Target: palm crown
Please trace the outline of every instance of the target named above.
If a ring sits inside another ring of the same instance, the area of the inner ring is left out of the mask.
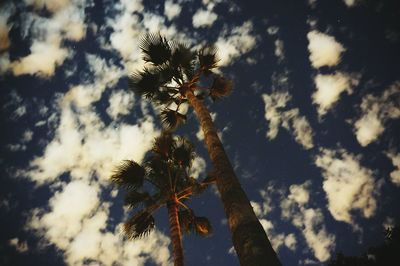
[[[200,193],[211,183],[208,178],[200,182],[189,175],[192,162],[195,156],[192,144],[182,137],[176,138],[172,137],[170,133],[163,133],[160,137],[156,138],[150,156],[147,157],[142,165],[130,160],[125,160],[114,170],[111,179],[117,186],[126,190],[124,201],[125,204],[132,209],[138,209],[138,212],[132,216],[124,223],[123,230],[127,237],[131,239],[139,238],[148,235],[155,225],[153,213],[160,208],[169,204],[176,204],[178,209],[178,216],[183,232],[194,232],[202,236],[208,236],[211,232],[211,226],[209,221],[204,217],[199,217],[195,215],[193,210],[184,203],[192,196]]]
[[[229,95],[232,89],[232,82],[213,71],[217,66],[218,60],[216,47],[212,46],[206,45],[196,51],[191,50],[185,43],[172,42],[168,41],[159,34],[148,34],[142,40],[140,46],[143,53],[143,58],[146,63],[143,70],[133,73],[129,79],[129,87],[139,94],[153,100],[164,107],[161,113],[162,123],[169,129],[173,129],[186,119],[185,115],[179,112],[180,106],[187,101],[186,96],[186,91],[191,90],[196,93],[197,97],[203,97],[208,94],[214,100]],[[201,77],[213,78],[211,84],[205,87],[199,87]]]

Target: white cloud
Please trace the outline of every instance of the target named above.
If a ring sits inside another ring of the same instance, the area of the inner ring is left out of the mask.
[[[314,68],[318,68],[324,66],[335,66],[340,62],[341,58],[341,53],[346,50],[341,44],[336,41],[334,37],[328,35],[314,30],[308,33],[307,37],[309,41],[308,49],[310,52],[310,60]]]
[[[120,90],[112,93],[109,99],[109,106],[106,110],[107,113],[112,119],[117,120],[120,116],[129,114],[134,104],[134,97],[132,93],[127,92]]]
[[[363,97],[361,105],[360,104],[362,115],[354,124],[354,132],[359,143],[364,147],[378,139],[378,137],[385,131],[385,124],[388,120],[400,118],[400,108],[398,104],[400,93],[400,82],[396,82],[383,92],[381,96],[376,96],[369,94]]]
[[[220,59],[219,64],[221,66],[225,66],[229,65],[237,58],[253,49],[256,45],[257,37],[251,34],[253,26],[251,22],[247,21],[241,26],[235,27],[229,31],[224,31],[215,44],[218,50],[218,55]]]
[[[193,178],[198,179],[199,177],[204,178],[204,176],[202,176],[204,173],[206,166],[205,160],[201,157],[197,155],[192,163],[191,172],[189,173]]]
[[[343,0],[345,4],[349,7],[351,7],[355,6],[358,2],[358,0]]]
[[[357,85],[358,83],[358,78],[353,75],[353,77],[347,74],[338,72],[330,75],[325,75],[319,74],[314,78],[315,85],[317,90],[313,93],[312,98],[314,103],[318,105],[318,112],[321,117],[326,114],[328,110],[330,110],[339,99],[341,93],[345,91],[349,95],[353,93],[352,86]]]
[[[30,33],[29,37],[32,41],[29,54],[10,63],[9,67],[14,75],[18,76],[24,74],[37,75],[44,78],[50,77],[54,74],[56,67],[61,65],[67,57],[73,53],[66,48],[62,46],[64,40],[77,41],[82,40],[86,34],[85,15],[84,11],[86,3],[78,1],[50,1],[26,0],[27,5],[33,5],[38,9],[45,7],[54,14],[49,17],[44,17],[40,16],[34,12],[28,12],[23,14],[24,18],[21,31],[25,33],[21,34],[25,37]]]
[[[324,223],[324,218],[321,209],[316,209],[308,207],[310,196],[309,188],[312,184],[308,181],[300,185],[291,185],[289,188],[290,193],[287,197],[282,199],[281,204],[282,218],[285,220],[290,220],[294,226],[298,228],[302,233],[305,240],[308,246],[312,251],[315,257],[321,262],[327,261],[330,257],[331,252],[335,245],[335,236],[327,232]]]
[[[357,225],[354,220],[354,211],[358,209],[365,218],[371,218],[375,213],[377,207],[376,196],[379,191],[378,183],[374,180],[372,170],[364,167],[360,164],[360,158],[341,149],[336,151],[322,148],[320,154],[315,157],[315,164],[322,169],[322,174],[324,178],[323,186],[328,202],[328,208],[333,217],[338,221],[342,221],[350,224],[357,229]]]
[[[275,45],[275,49],[274,53],[276,57],[277,57],[279,62],[283,61],[285,57],[284,52],[284,45],[282,40],[278,39],[277,40],[276,39],[274,43]]]
[[[8,243],[9,243],[9,245],[14,247],[19,253],[24,253],[28,251],[29,249],[28,245],[26,241],[21,241],[17,238],[12,238],[14,239],[10,239]]]
[[[271,140],[275,139],[279,131],[279,127],[282,126],[291,133],[294,137],[297,143],[301,144],[305,149],[309,149],[313,147],[313,131],[308,121],[305,117],[300,115],[300,112],[298,108],[294,108],[290,109],[286,107],[288,103],[291,99],[291,97],[287,91],[276,91],[270,94],[263,94],[262,97],[264,101],[265,105],[265,118],[269,123],[268,127],[267,138]]]
[[[396,153],[390,152],[386,153],[386,154],[392,161],[392,163],[395,168],[390,174],[391,182],[398,186],[400,186],[400,153],[394,154]]]
[[[33,230],[39,235],[44,237],[44,244],[51,243],[64,252],[65,261],[69,265],[83,265],[86,260],[92,260],[103,265],[113,265],[117,264],[130,265],[144,265],[146,260],[150,259],[161,265],[169,265],[169,253],[168,249],[169,239],[158,231],[151,233],[147,238],[134,241],[124,241],[118,235],[117,229],[115,232],[106,231],[107,221],[110,204],[106,203],[100,204],[100,188],[98,183],[79,180],[74,180],[67,184],[63,183],[61,191],[57,191],[49,201],[49,210],[45,209],[35,209],[33,212],[29,222],[27,228]]]
[[[217,19],[217,15],[211,10],[200,9],[196,11],[197,12],[193,15],[192,22],[192,23],[195,28],[204,27],[211,27],[216,20]]]
[[[168,20],[171,20],[179,15],[181,11],[181,7],[180,5],[175,3],[171,0],[166,0],[164,6],[164,13]]]

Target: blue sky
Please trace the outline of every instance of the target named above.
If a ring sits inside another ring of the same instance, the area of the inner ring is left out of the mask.
[[[220,59],[219,71],[234,81],[234,92],[228,97],[217,102],[206,101],[230,159],[261,223],[284,265],[323,265],[339,251],[354,256],[383,241],[383,228],[396,224],[399,218],[400,156],[399,152],[400,84],[399,66],[400,54],[399,4],[394,1],[343,0],[273,1],[179,0],[157,1],[60,0],[25,0],[18,3],[7,1],[0,5],[1,152],[0,216],[1,220],[0,265],[170,265],[172,261],[166,211],[156,214],[156,229],[148,238],[132,241],[124,240],[119,230],[129,211],[123,209],[122,193],[112,188],[108,179],[114,166],[124,159],[142,160],[161,130],[157,107],[133,94],[127,87],[127,75],[144,66],[139,47],[140,37],[149,32],[159,32],[170,39],[186,42],[195,48],[207,43],[215,43]],[[238,265],[217,191],[212,188],[190,202],[197,213],[210,219],[215,230],[208,239],[186,234],[183,242],[186,265]],[[198,156],[194,164],[193,176],[201,180],[211,170],[201,131],[191,109],[187,108],[188,121],[176,133],[186,136],[195,144]]]

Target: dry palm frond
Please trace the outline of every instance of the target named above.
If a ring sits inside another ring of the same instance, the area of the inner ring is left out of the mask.
[[[215,102],[215,100],[225,96],[228,96],[232,91],[233,85],[232,81],[225,78],[219,75],[217,75],[214,79],[212,86],[210,88],[210,96]]]
[[[211,224],[207,218],[205,217],[195,217],[194,220],[194,228],[196,233],[201,236],[208,236],[212,233],[212,229]]]

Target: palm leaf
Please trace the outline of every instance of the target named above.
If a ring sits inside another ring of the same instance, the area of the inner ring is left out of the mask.
[[[212,86],[210,88],[210,96],[215,102],[215,100],[225,96],[228,96],[232,91],[233,85],[232,81],[225,78],[223,76],[217,75],[214,79]]]
[[[170,59],[171,55],[171,48],[167,40],[159,34],[147,34],[141,41],[139,46],[143,53],[143,60],[151,63],[155,65],[160,65],[164,63]]]
[[[207,218],[205,217],[195,217],[194,220],[194,231],[199,235],[205,237],[203,236],[208,236],[212,233],[212,229],[211,224]]]
[[[146,204],[147,202],[151,201],[151,199],[150,195],[146,192],[140,192],[135,189],[131,189],[127,191],[124,197],[124,205],[126,205],[133,209],[137,207],[138,205],[142,203]]]
[[[121,187],[123,187],[135,189],[142,186],[143,184],[145,173],[145,169],[141,166],[135,162],[130,160],[124,160],[120,165],[115,168],[111,177],[112,182],[117,185]]]
[[[184,115],[174,110],[169,109],[165,109],[160,113],[162,123],[167,130],[171,131],[175,130],[177,126],[185,122],[186,120],[186,115]]]
[[[179,68],[183,69],[183,71],[188,77],[192,76],[194,69],[193,62],[195,58],[195,55],[187,45],[182,43],[176,43],[174,49],[171,59],[171,65],[175,68]]]
[[[217,50],[215,46],[205,46],[199,50],[198,55],[200,66],[200,67],[205,74],[208,74],[210,70],[217,67],[217,62],[218,64],[219,59],[217,56]]]
[[[186,167],[190,167],[191,163],[195,156],[194,149],[193,145],[186,139],[182,137],[180,137],[179,139],[178,137],[178,142],[176,147],[173,151],[173,157],[176,163],[179,165]]]
[[[176,144],[175,140],[170,132],[163,131],[159,137],[155,138],[154,143],[152,149],[152,151],[163,157],[168,157],[171,153],[172,155],[172,151]]]
[[[146,211],[141,211],[126,221],[123,226],[123,231],[128,238],[130,239],[134,239],[144,237],[148,235],[152,229],[154,229],[155,225],[153,216],[148,212]]]
[[[193,227],[194,223],[193,224],[194,219],[194,215],[192,210],[190,209],[188,210],[183,210],[178,212],[179,223],[181,226],[182,231],[185,233],[189,233],[193,231]]]
[[[143,95],[147,98],[152,98],[154,94],[158,91],[160,87],[163,83],[160,77],[160,75],[155,69],[151,70],[145,67],[143,71],[135,72],[134,73],[130,75],[128,82],[129,88],[135,93],[140,94],[138,95]]]

